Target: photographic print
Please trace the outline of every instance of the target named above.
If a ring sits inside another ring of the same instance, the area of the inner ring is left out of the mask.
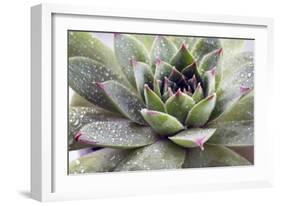
[[[68,173],[72,175],[106,172],[157,170],[237,166],[248,166],[254,163],[254,39],[239,39],[222,37],[183,36],[156,34],[141,34],[68,30],[68,100]]]

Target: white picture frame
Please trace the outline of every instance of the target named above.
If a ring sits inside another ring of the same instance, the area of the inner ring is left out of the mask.
[[[266,108],[270,107],[270,91],[266,91],[263,85],[266,81],[267,89],[271,84],[267,76],[273,75],[273,61],[272,57],[273,45],[273,21],[267,18],[226,16],[218,15],[209,15],[182,13],[164,13],[158,12],[118,10],[107,8],[93,8],[89,7],[51,4],[41,4],[31,8],[31,21],[32,77],[31,92],[32,96],[31,103],[32,112],[31,119],[32,124],[31,135],[31,197],[37,200],[44,201],[78,199],[159,193],[168,193],[198,191],[209,191],[215,189],[228,189],[252,187],[268,187],[273,185],[273,135],[269,129],[269,124]],[[213,36],[242,37],[248,38],[253,37],[258,40],[256,45],[255,80],[255,166],[247,167],[212,168],[163,171],[98,174],[79,176],[67,176],[67,146],[57,138],[61,133],[66,135],[67,121],[66,110],[67,80],[66,69],[67,52],[65,31],[69,29],[86,30],[93,30],[93,21],[97,31],[119,31],[140,33],[155,32],[155,23],[163,33],[165,25],[173,27],[175,32],[184,34],[183,25],[187,24],[195,28],[191,34]],[[269,93],[267,100],[262,97],[265,92]],[[266,141],[260,139],[266,136]],[[148,26],[143,27],[144,23]],[[114,22],[118,21],[118,25]]]

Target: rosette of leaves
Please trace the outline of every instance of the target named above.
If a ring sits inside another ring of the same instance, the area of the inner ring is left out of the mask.
[[[84,148],[93,148],[91,153],[85,155],[70,163],[69,172],[73,174],[80,173],[168,169],[221,166],[237,166],[253,164],[253,52],[243,52],[245,40],[223,40],[212,38],[178,37],[114,34],[114,50],[110,49],[91,33],[85,32],[70,32],[68,49],[69,57],[69,86],[76,92],[72,100],[69,111],[69,150],[78,150]]]

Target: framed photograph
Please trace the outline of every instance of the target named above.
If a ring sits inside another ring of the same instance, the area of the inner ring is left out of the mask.
[[[251,187],[264,187],[272,185],[272,148],[273,137],[269,129],[270,122],[266,110],[270,105],[270,82],[268,76],[272,75],[272,20],[265,18],[200,15],[184,13],[169,13],[119,10],[47,4],[31,7],[32,71],[32,110],[31,193],[33,198],[42,201],[91,198],[158,193],[168,193]],[[269,99],[264,98],[265,93],[269,95]]]

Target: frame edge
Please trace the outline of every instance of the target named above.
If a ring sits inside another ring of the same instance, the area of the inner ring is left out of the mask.
[[[42,50],[42,5],[38,5],[31,7],[31,178],[31,198],[37,200],[42,201],[42,151],[41,144],[42,146],[41,125],[42,120],[41,115],[41,97],[42,89],[41,82],[41,78]]]

